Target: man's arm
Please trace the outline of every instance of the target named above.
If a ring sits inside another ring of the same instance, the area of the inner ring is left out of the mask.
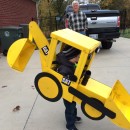
[[[71,13],[68,18],[68,28],[71,29],[72,29],[72,20]]]

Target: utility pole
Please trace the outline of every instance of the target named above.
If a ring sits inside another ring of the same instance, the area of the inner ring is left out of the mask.
[[[36,2],[36,7],[37,19],[38,25],[40,25],[39,16],[39,8],[38,8],[41,1],[42,0],[31,0],[35,2]]]
[[[42,0],[38,0],[36,3],[37,16],[38,25],[40,25],[39,14],[39,5],[41,1]]]

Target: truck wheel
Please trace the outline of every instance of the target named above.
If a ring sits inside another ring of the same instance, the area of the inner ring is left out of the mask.
[[[63,91],[62,88],[62,87],[58,79],[53,75],[49,73],[43,72],[41,73],[40,73],[36,76],[34,81],[35,85],[36,88],[39,94],[45,99],[51,102],[55,102],[59,100],[62,96]]]
[[[93,107],[88,104],[87,102],[83,101],[81,104],[81,109],[85,116],[93,120],[100,120],[104,118],[105,116],[105,114],[104,114]],[[94,99],[92,100],[98,100],[96,99],[92,98]],[[102,103],[100,101],[97,103]]]
[[[4,50],[3,53],[4,56],[7,56],[8,50]]]
[[[112,46],[113,42],[107,41],[102,41],[101,44],[102,44],[102,48],[105,49],[110,49]]]

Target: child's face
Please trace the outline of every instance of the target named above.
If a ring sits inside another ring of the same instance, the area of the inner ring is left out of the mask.
[[[79,60],[80,54],[75,57],[69,60],[69,61],[73,63],[77,63]]]

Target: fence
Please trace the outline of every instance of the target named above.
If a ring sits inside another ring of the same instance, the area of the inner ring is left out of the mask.
[[[64,26],[63,17],[57,16],[51,16],[49,17],[41,17],[39,20],[41,30],[43,31],[46,37],[50,37],[50,33],[53,31],[64,28]],[[121,18],[120,16],[121,24],[120,29],[124,31],[125,31],[126,28],[130,28],[130,17],[128,11],[129,13],[130,9],[128,10],[124,9],[120,11],[120,14]]]
[[[48,17],[43,17],[39,19],[39,21],[40,25],[39,25],[41,29],[45,35],[45,36],[49,38],[50,37],[50,33],[53,31],[64,28],[64,24],[62,18],[63,17],[57,16],[52,16]]]

